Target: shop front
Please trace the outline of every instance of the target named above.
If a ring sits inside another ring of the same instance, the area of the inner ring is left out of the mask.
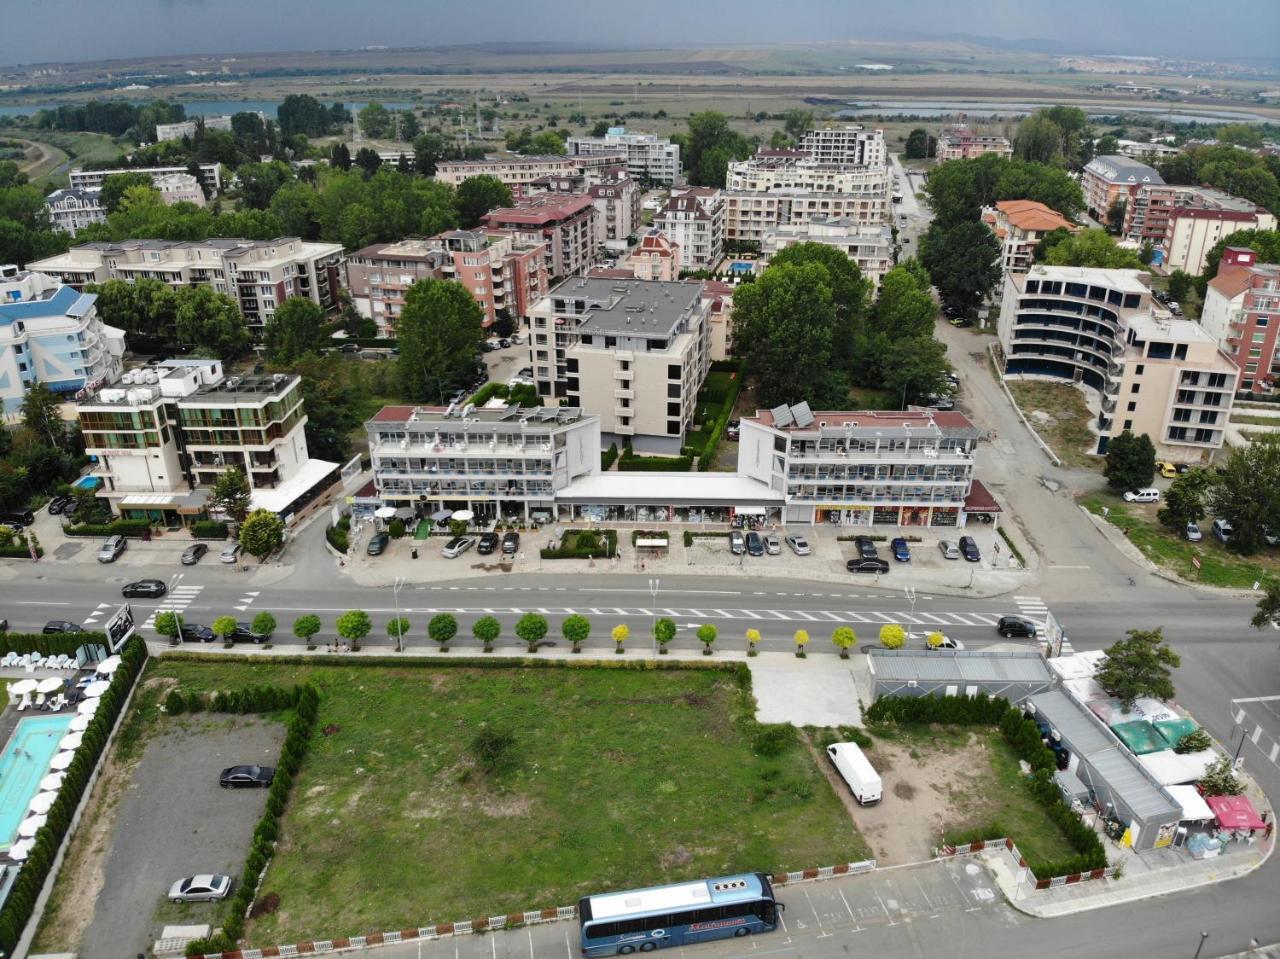
[[[585,522],[645,525],[685,524],[692,525],[728,525],[740,519],[765,524],[775,524],[781,522],[783,497],[763,484],[735,474],[641,473],[610,472],[582,477],[556,493],[558,516],[561,522]]]

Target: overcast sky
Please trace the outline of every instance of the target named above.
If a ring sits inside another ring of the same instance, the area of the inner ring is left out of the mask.
[[[5,43],[0,57],[6,62],[74,61],[186,53],[223,53],[350,48],[365,45],[414,46],[495,41],[572,41],[618,45],[732,43],[880,38],[904,32],[963,33],[1009,39],[1053,39],[1081,50],[1135,54],[1276,58],[1280,27],[1279,0],[1239,0],[1229,5],[1196,0],[893,0],[651,0],[638,6],[604,0],[0,0]]]

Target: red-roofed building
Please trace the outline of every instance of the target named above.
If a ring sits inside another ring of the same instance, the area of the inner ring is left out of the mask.
[[[493,210],[484,218],[488,226],[512,231],[524,242],[546,242],[546,262],[548,274],[556,280],[584,272],[595,262],[597,247],[597,209],[591,196],[545,193],[518,202],[515,207]]]
[[[1208,284],[1200,322],[1201,326],[1241,368],[1239,389],[1262,393],[1280,376],[1280,360],[1276,357],[1277,337],[1280,326],[1280,264],[1258,264],[1256,251],[1242,247],[1227,247],[1223,252],[1217,275]]]
[[[1057,229],[1078,230],[1077,226],[1056,211],[1042,203],[1029,200],[1005,200],[983,210],[982,220],[996,235],[1002,245],[1002,265],[1004,273],[1026,272],[1034,262],[1034,250],[1045,235]]]
[[[1170,211],[1163,235],[1156,245],[1160,255],[1157,262],[1167,271],[1178,269],[1193,275],[1203,274],[1208,253],[1221,240],[1241,230],[1275,230],[1277,223],[1276,217],[1269,211],[1248,201],[1230,197],[1235,203],[1230,207],[1221,204],[1210,206],[1179,205]]]
[[[725,202],[720,190],[707,187],[690,187],[674,190],[664,209],[654,218],[654,225],[669,237],[678,247],[680,256],[679,265],[681,270],[690,271],[715,268],[721,258],[725,237]]]
[[[672,281],[678,279],[680,270],[679,245],[658,229],[652,229],[642,237],[640,242],[634,250],[620,261],[621,266],[638,279]]]

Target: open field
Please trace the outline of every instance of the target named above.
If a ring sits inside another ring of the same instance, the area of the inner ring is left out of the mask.
[[[865,858],[867,848],[836,797],[788,726],[776,748],[761,738],[748,695],[727,672],[694,670],[410,668],[164,660],[151,666],[148,681],[205,690],[309,679],[324,691],[317,734],[283,819],[282,838],[262,891],[281,895],[280,909],[251,923],[247,937],[258,944],[349,934],[571,902],[591,891],[749,869],[787,869]],[[514,734],[509,760],[486,772],[472,752],[472,739],[486,724]]]
[[[1007,384],[1020,408],[1043,438],[1068,467],[1099,469],[1105,464],[1103,458],[1088,453],[1097,447],[1097,436],[1088,428],[1092,415],[1079,389],[1065,383],[1034,380],[1008,380]]]

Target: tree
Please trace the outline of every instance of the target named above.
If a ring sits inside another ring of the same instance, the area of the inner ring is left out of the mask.
[[[1204,796],[1230,796],[1241,795],[1244,791],[1244,783],[1234,775],[1234,765],[1231,758],[1223,755],[1212,762],[1206,769],[1202,777],[1196,784]]]
[[[830,638],[839,651],[840,658],[844,659],[848,659],[849,655],[849,650],[857,643],[857,637],[855,632],[852,628],[845,626],[841,626],[834,629]]]
[[[698,628],[696,633],[698,640],[704,644],[704,655],[712,655],[712,647],[718,636],[718,629],[712,624],[704,624]]]
[[[261,562],[269,555],[280,548],[284,540],[284,524],[278,515],[269,510],[259,509],[249,514],[239,528],[239,541],[242,547]]]
[[[282,137],[300,133],[312,137],[329,134],[338,121],[333,111],[324,107],[319,101],[308,95],[291,94],[287,96],[277,109],[277,121]],[[334,104],[334,108],[345,114],[345,110],[338,104]]]
[[[809,633],[803,629],[797,629],[793,635],[793,640],[796,647],[796,656],[802,658],[806,656],[805,649],[810,640]]]
[[[1179,655],[1165,645],[1161,628],[1148,631],[1133,629],[1127,631],[1127,638],[1119,641],[1106,650],[1106,657],[1095,676],[1096,681],[1107,694],[1121,701],[1123,710],[1129,712],[1139,697],[1151,697],[1162,701],[1174,698],[1175,692],[1170,672],[1181,664]]]
[[[412,283],[405,295],[405,304],[397,322],[400,357],[398,365],[402,397],[409,401],[435,400],[442,403],[448,392],[462,384],[471,368],[482,338],[484,314],[470,293],[461,283],[428,278]]]
[[[272,637],[278,625],[276,618],[270,612],[262,611],[255,615],[251,623],[251,628],[254,633],[268,638]]]
[[[610,128],[610,124],[608,120],[603,119],[596,122],[592,128],[589,135],[594,138],[600,138],[605,137],[608,133]]]
[[[1140,489],[1150,485],[1155,471],[1155,448],[1147,433],[1136,436],[1130,431],[1126,430],[1110,440],[1107,447],[1104,474],[1111,489],[1125,491]]]
[[[371,102],[357,113],[357,119],[361,132],[367,137],[374,139],[382,139],[387,137],[392,131],[393,120],[390,112],[378,102]]]
[[[834,361],[843,370],[852,365],[856,348],[855,342],[866,319],[871,283],[864,278],[856,263],[838,249],[821,243],[803,242],[788,247],[774,255],[770,261],[770,266],[793,266],[819,265],[826,271],[825,284],[830,290],[835,314],[832,346]]]
[[[1280,620],[1280,580],[1268,579],[1265,583],[1265,589],[1257,604],[1257,610],[1251,619],[1251,624],[1254,628],[1261,629],[1270,626],[1275,626]]]
[[[450,613],[439,613],[432,617],[428,624],[428,634],[431,640],[439,644],[442,651],[446,651],[448,643],[456,636],[458,628],[457,619]]]
[[[1126,216],[1127,202],[1124,198],[1118,197],[1112,201],[1105,214],[1106,228],[1109,233],[1116,235],[1122,233]]]
[[[474,637],[482,642],[484,652],[492,652],[493,644],[500,634],[501,628],[499,621],[492,616],[485,616],[476,620],[472,626],[472,632]]]
[[[233,616],[225,615],[216,618],[212,621],[210,628],[213,633],[223,641],[227,642],[238,627],[238,622]]]
[[[1146,269],[1139,255],[1132,250],[1120,247],[1103,229],[1088,229],[1062,238],[1047,251],[1045,262],[1054,265],[1092,267],[1112,269]]]
[[[313,646],[313,637],[320,632],[322,625],[319,617],[313,614],[306,614],[295,619],[292,628],[293,635],[303,641],[309,648]]]
[[[931,396],[948,392],[949,382],[945,376],[950,369],[946,356],[946,346],[931,336],[917,336],[892,341],[884,354],[881,386],[894,396],[902,398],[902,406],[924,402]]]
[[[757,645],[761,640],[761,635],[758,629],[750,627],[746,630],[745,637],[748,643],[748,656],[755,655]]]
[[[616,645],[616,653],[623,653],[624,645],[629,636],[629,627],[625,624],[617,624],[611,631],[611,637]]]
[[[1189,523],[1198,522],[1205,516],[1205,497],[1212,484],[1211,474],[1205,469],[1193,468],[1177,477],[1164,494],[1163,505],[1158,512],[1158,519],[1166,527],[1176,532],[1181,532]]]
[[[70,438],[66,421],[62,418],[60,409],[61,399],[44,382],[37,382],[30,385],[23,398],[22,415],[23,425],[43,443],[56,450],[64,450],[69,446]]]
[[[331,148],[330,155],[330,161],[332,166],[343,171],[349,171],[352,165],[352,158],[348,147],[343,143],[338,143]]]
[[[1001,277],[1001,246],[993,234],[982,222],[961,222],[949,228],[933,224],[921,239],[921,261],[926,268],[943,301],[962,315],[973,315]]]
[[[292,168],[286,163],[279,161],[272,161],[264,163],[250,163],[239,166],[236,171],[236,177],[239,182],[238,194],[243,203],[252,209],[261,210],[268,209],[276,192],[295,178]]]
[[[751,145],[746,138],[729,127],[727,116],[714,110],[691,115],[688,122],[688,133],[681,138],[682,156],[691,183],[697,185],[723,187],[728,164],[732,160],[745,158],[751,154]]]
[[[398,123],[398,132],[397,139],[403,142],[413,142],[421,133],[421,125],[416,115],[412,109],[397,111],[395,116]]]
[[[581,644],[588,639],[590,632],[590,622],[586,617],[579,614],[571,614],[562,623],[562,634],[566,640],[572,643],[573,652],[580,652]]]
[[[490,175],[481,175],[464,179],[457,187],[455,203],[460,227],[464,229],[472,229],[480,225],[487,214],[492,210],[511,206],[513,201],[511,189],[498,178]]]
[[[661,652],[665,653],[668,644],[676,637],[677,627],[674,621],[669,618],[661,617],[654,622],[654,638]]]
[[[1019,124],[1013,139],[1014,156],[1021,160],[1046,164],[1063,163],[1062,129],[1050,118],[1042,113],[1035,113],[1023,119]]]
[[[1168,295],[1176,302],[1184,300],[1193,288],[1194,279],[1191,275],[1180,269],[1175,269],[1169,276],[1167,286]]]
[[[449,148],[449,142],[442,134],[433,132],[427,132],[417,135],[413,140],[414,165],[417,173],[423,176],[431,177],[435,176],[438,163],[445,159]]]
[[[1202,729],[1196,729],[1179,737],[1174,751],[1178,754],[1185,754],[1204,751],[1212,748],[1212,738]]]
[[[366,178],[372,177],[382,166],[383,162],[378,152],[369,147],[361,147],[354,156],[353,162],[356,167],[360,168]]]
[[[906,633],[903,627],[897,624],[884,624],[879,631],[879,640],[882,646],[889,649],[900,649],[905,643],[906,637]]]
[[[1209,502],[1215,514],[1227,519],[1234,528],[1228,547],[1247,556],[1262,546],[1264,529],[1280,531],[1280,436],[1267,434],[1254,437],[1248,447],[1233,449],[1218,473],[1209,493]]]
[[[170,611],[162,611],[155,614],[153,627],[158,634],[169,639],[173,643],[177,642],[180,632],[181,623],[177,613]]]
[[[525,613],[518,621],[515,627],[515,634],[526,643],[529,652],[536,652],[539,644],[545,637],[548,631],[548,622],[544,616],[534,613]]]
[[[554,130],[547,130],[534,135],[529,142],[529,153],[535,155],[565,155],[567,151],[564,139]]]
[[[325,337],[325,315],[319,306],[307,297],[294,296],[288,298],[276,308],[274,315],[267,322],[263,332],[264,354],[269,363],[287,365],[304,354],[317,352]]]
[[[807,132],[814,126],[814,111],[795,108],[788,110],[783,114],[783,129],[792,141],[799,143]]]
[[[925,128],[914,128],[908,135],[905,142],[904,155],[907,159],[924,159],[932,155],[931,147],[933,139]]]
[[[210,491],[208,503],[211,508],[226,514],[237,524],[243,524],[250,511],[251,501],[251,485],[243,470],[233,467],[218,477]]]
[[[341,637],[353,646],[358,646],[361,640],[368,635],[372,628],[372,624],[368,613],[362,610],[349,610],[340,615],[335,622],[337,631]]]
[[[128,172],[110,175],[104,179],[98,198],[100,204],[108,214],[114,213],[119,208],[121,200],[130,189],[137,187],[144,187],[150,189],[154,187],[154,181],[149,174],[138,172]]]
[[[211,286],[201,285],[182,289],[178,293],[177,307],[175,312],[176,336],[179,344],[190,349],[207,350],[226,361],[234,359],[248,347],[250,336],[236,303],[228,295],[214,291]]]

